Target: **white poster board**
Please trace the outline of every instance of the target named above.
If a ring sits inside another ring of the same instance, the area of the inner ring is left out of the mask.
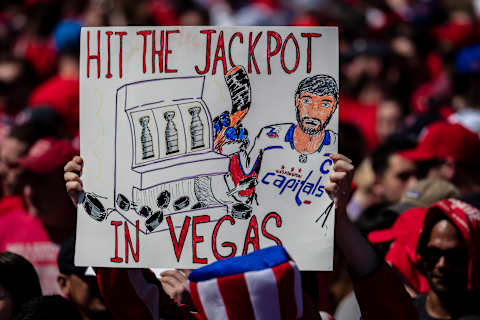
[[[324,190],[332,164],[328,154],[337,152],[338,112],[338,29],[331,27],[94,27],[82,29],[80,67],[80,147],[85,163],[82,176],[86,193],[78,207],[77,239],[75,261],[77,265],[120,267],[171,267],[196,268],[226,257],[244,254],[260,248],[282,243],[302,270],[332,270],[334,211],[333,203]]]

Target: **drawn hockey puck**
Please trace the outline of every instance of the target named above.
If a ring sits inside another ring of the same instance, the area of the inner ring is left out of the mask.
[[[157,204],[159,208],[167,208],[170,202],[171,196],[169,191],[165,190],[160,193],[160,194],[157,198]]]
[[[85,200],[83,204],[85,210],[89,216],[96,220],[100,222],[104,220],[106,216],[106,212],[104,207],[102,203],[94,196],[90,194],[86,194]]]
[[[163,220],[164,214],[163,216],[163,211],[159,210],[161,211],[154,212],[152,216],[147,219],[145,223],[146,228],[151,232],[161,224]]]
[[[142,206],[139,211],[138,213],[142,216],[147,217],[151,216],[152,210],[149,206]]]
[[[252,212],[252,207],[246,204],[242,203],[235,203],[232,207],[232,216],[237,218],[244,219],[248,219],[250,216]]]
[[[205,208],[208,206],[205,203],[200,201],[200,202],[195,203],[192,207],[191,209],[196,209]]]
[[[190,202],[189,197],[187,196],[183,196],[179,198],[174,202],[174,209],[178,211],[188,206]]]
[[[130,203],[128,199],[122,194],[118,194],[117,197],[116,202],[119,208],[125,211],[128,211],[130,207]]]

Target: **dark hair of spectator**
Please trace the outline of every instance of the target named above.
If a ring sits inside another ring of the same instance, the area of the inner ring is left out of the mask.
[[[11,127],[7,136],[18,140],[27,145],[27,152],[38,139],[55,135],[55,131],[59,131],[55,128],[47,127],[36,123],[28,122],[23,124]]]
[[[22,304],[34,298],[42,295],[42,293],[38,276],[35,270],[30,262],[21,256],[11,252],[0,252],[0,285],[5,289],[6,289],[11,297],[13,304],[13,315],[17,312]]]
[[[476,75],[471,75],[467,78],[465,86],[466,90],[465,94],[465,98],[467,105],[467,107],[476,108],[480,108],[480,83],[479,85],[480,75],[478,74],[474,74]]]
[[[361,131],[353,124],[340,122],[339,125],[339,144],[338,142],[339,153],[348,155],[355,167],[357,167],[365,157],[367,153],[367,148],[366,144],[365,139]]]
[[[31,64],[24,59],[13,56],[9,54],[4,55],[0,53],[0,64],[13,65],[17,66],[18,70],[13,78],[9,82],[2,80],[0,82],[0,96],[3,96],[5,100],[4,105],[5,111],[10,114],[15,114],[25,108],[31,92],[36,85],[38,85],[38,81],[36,73]]]
[[[208,25],[210,21],[210,15],[208,11],[204,8],[196,4],[195,1],[189,0],[184,0],[186,1],[175,2],[176,7],[177,5],[176,11],[181,13],[192,12],[196,12],[200,16],[202,20],[205,25]]]
[[[381,145],[374,150],[371,155],[372,166],[374,173],[378,176],[382,176],[387,168],[389,159],[392,155],[402,150],[410,149],[415,147],[415,142],[397,137],[393,137],[388,139]]]
[[[398,217],[398,214],[395,212],[387,209],[390,203],[386,202],[380,202],[382,203],[375,204],[366,208],[362,214],[355,223],[356,226],[362,234],[366,237],[370,232],[384,229],[391,228]],[[372,244],[374,248],[381,257],[385,257],[390,247],[391,242],[385,242],[379,243]]]
[[[12,320],[42,320],[46,319],[51,320],[62,320],[66,319],[73,320],[82,320],[80,313],[75,308],[72,303],[59,295],[52,295],[50,296],[43,296],[35,298],[24,304],[18,314]]]

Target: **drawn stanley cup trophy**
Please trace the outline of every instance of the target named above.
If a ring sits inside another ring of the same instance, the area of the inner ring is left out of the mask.
[[[139,121],[142,127],[141,136],[142,158],[143,159],[147,159],[153,157],[154,157],[153,145],[152,136],[149,128],[148,125],[150,117],[148,116],[144,116],[139,119]]]
[[[179,151],[178,144],[178,133],[175,124],[173,120],[175,116],[175,112],[173,111],[168,111],[164,113],[164,117],[167,122],[167,125],[165,131],[165,137],[167,148],[166,154],[170,154],[175,153]]]
[[[191,139],[192,149],[194,149],[204,147],[203,136],[203,125],[201,120],[199,116],[201,109],[200,107],[193,107],[188,110],[192,118],[190,125],[190,129]]]

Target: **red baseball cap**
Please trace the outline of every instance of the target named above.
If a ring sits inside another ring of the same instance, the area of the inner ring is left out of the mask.
[[[444,160],[448,159],[452,159],[459,163],[468,164],[477,164],[480,160],[480,140],[479,136],[461,125],[443,122],[437,122],[427,127],[422,137],[416,147],[412,149],[403,151],[398,153],[402,157],[416,162],[440,159]]]
[[[380,243],[395,241],[406,242],[410,242],[412,236],[415,232],[414,229],[420,231],[424,216],[426,213],[427,209],[425,208],[414,207],[407,210],[399,216],[395,222],[391,227],[386,229],[378,230],[373,231],[368,234],[367,238],[370,242],[375,244]],[[417,240],[420,233],[418,231]],[[416,240],[414,242],[416,245]]]
[[[72,145],[70,141],[62,139],[50,138],[45,138],[37,141],[30,149],[26,156],[19,160],[20,165],[29,171],[38,174],[46,174],[64,166],[67,162],[79,153]]]
[[[373,243],[380,243],[393,241],[385,257],[385,261],[391,264],[401,275],[404,281],[408,283],[417,293],[424,293],[428,291],[428,284],[426,278],[418,271],[416,263],[416,255],[417,245],[423,226],[425,216],[427,213],[427,208],[411,208],[400,215],[392,227],[388,229],[374,231],[368,234],[368,240]]]
[[[55,76],[35,89],[32,93],[29,100],[30,106],[31,108],[35,108],[49,106],[59,114],[62,118],[64,127],[69,135],[69,137],[73,137],[78,130],[79,122],[79,80],[76,78],[68,78],[59,76]]]

